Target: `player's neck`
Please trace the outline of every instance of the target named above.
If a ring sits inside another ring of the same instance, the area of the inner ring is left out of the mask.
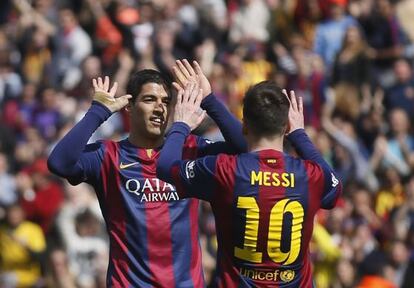
[[[248,146],[249,152],[253,152],[262,150],[266,150],[271,149],[283,152],[283,141],[284,137],[278,136],[274,136],[276,137],[263,137],[252,139],[248,139]]]
[[[164,139],[163,137],[157,138],[140,137],[132,133],[131,133],[128,138],[129,142],[135,146],[137,147],[149,149],[154,149],[160,147],[163,143]]]

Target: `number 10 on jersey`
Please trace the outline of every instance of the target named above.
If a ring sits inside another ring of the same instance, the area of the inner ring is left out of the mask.
[[[267,249],[267,253],[274,262],[285,265],[289,265],[295,261],[299,255],[301,245],[302,229],[304,218],[304,210],[302,205],[297,201],[292,201],[289,199],[283,199],[275,204],[272,208],[270,214]],[[238,197],[237,208],[246,209],[246,221],[243,248],[235,247],[234,252],[235,257],[244,260],[255,263],[262,263],[263,256],[262,252],[257,251],[257,244],[260,216],[260,209],[254,197]],[[287,212],[293,215],[292,221],[291,232],[290,250],[282,253],[281,248],[283,220]]]

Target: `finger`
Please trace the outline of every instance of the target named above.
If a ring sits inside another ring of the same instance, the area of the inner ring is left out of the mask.
[[[203,91],[202,89],[198,89],[197,98],[196,96],[195,101],[194,103],[196,107],[199,107],[203,98]]]
[[[183,89],[181,85],[176,82],[172,82],[173,87],[178,91],[182,89]]]
[[[98,88],[97,80],[95,78],[93,79],[92,80],[92,84],[95,90],[99,89]]]
[[[129,101],[132,97],[132,95],[128,94],[126,95],[124,95],[117,98],[116,101],[117,102],[119,106],[119,110],[123,108],[129,104]]]
[[[184,90],[183,89],[179,89],[177,95],[176,107],[177,105],[181,105],[183,97]]]
[[[195,66],[196,74],[199,75],[204,75],[204,74],[198,62],[194,60],[193,63],[194,68]]]
[[[109,77],[107,76],[105,76],[104,79],[103,87],[105,91],[108,91],[109,90],[110,82]]]
[[[194,75],[196,74],[193,68],[190,64],[187,59],[184,59],[183,62],[186,68],[190,75]]]
[[[115,81],[112,87],[109,92],[109,95],[113,97],[115,96],[118,86],[118,83],[116,82]]]
[[[132,100],[132,95],[128,94],[125,95],[121,96],[117,98],[117,101],[122,101],[120,102],[125,103],[126,106],[131,98]]]
[[[187,79],[191,77],[189,76],[191,76],[186,68],[182,62],[183,61],[177,60],[176,61],[177,65],[181,72],[186,78]]]
[[[285,95],[289,102],[290,106],[292,105],[291,101],[287,93],[287,90],[286,89],[282,89],[282,93]]]
[[[300,97],[299,95],[298,100],[298,108],[299,112],[303,115],[303,97]]]
[[[103,89],[103,85],[102,78],[100,77],[98,77],[98,87],[99,89]]]
[[[295,92],[291,90],[290,93],[290,98],[292,106],[292,109],[296,111],[298,111],[298,107],[295,93],[293,93]]]
[[[192,104],[196,102],[197,96],[198,96],[199,88],[198,82],[195,82],[193,85],[190,95],[189,102],[190,103]]]
[[[174,74],[177,81],[180,82],[181,86],[183,86],[187,83],[185,75],[182,73],[180,69],[175,66],[174,65],[172,69]]]
[[[183,103],[188,103],[189,101],[190,95],[193,89],[194,84],[192,83],[187,83],[187,84],[184,90],[183,99]]]

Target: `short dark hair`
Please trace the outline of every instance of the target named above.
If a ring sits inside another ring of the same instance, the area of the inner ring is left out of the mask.
[[[288,121],[288,115],[290,104],[287,96],[283,93],[281,88],[277,86],[274,81],[263,81],[249,88],[243,101],[243,114],[244,120],[249,128],[252,129],[252,133],[258,136],[263,136],[280,135],[285,132]]]
[[[130,78],[127,85],[127,91],[126,89],[127,94],[133,95],[130,101],[134,102],[141,91],[143,86],[148,83],[154,83],[162,85],[165,89],[169,97],[172,95],[171,90],[171,81],[159,71],[151,69],[144,69],[134,73]]]

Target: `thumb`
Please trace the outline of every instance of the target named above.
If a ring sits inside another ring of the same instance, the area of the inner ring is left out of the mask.
[[[117,98],[116,99],[116,100],[119,106],[119,109],[121,109],[127,105],[128,105],[129,101],[132,97],[132,95],[128,94],[126,95],[121,96]]]
[[[129,94],[125,94],[127,95],[124,95],[118,98],[124,102],[128,103],[128,102],[132,97],[133,96]]]

